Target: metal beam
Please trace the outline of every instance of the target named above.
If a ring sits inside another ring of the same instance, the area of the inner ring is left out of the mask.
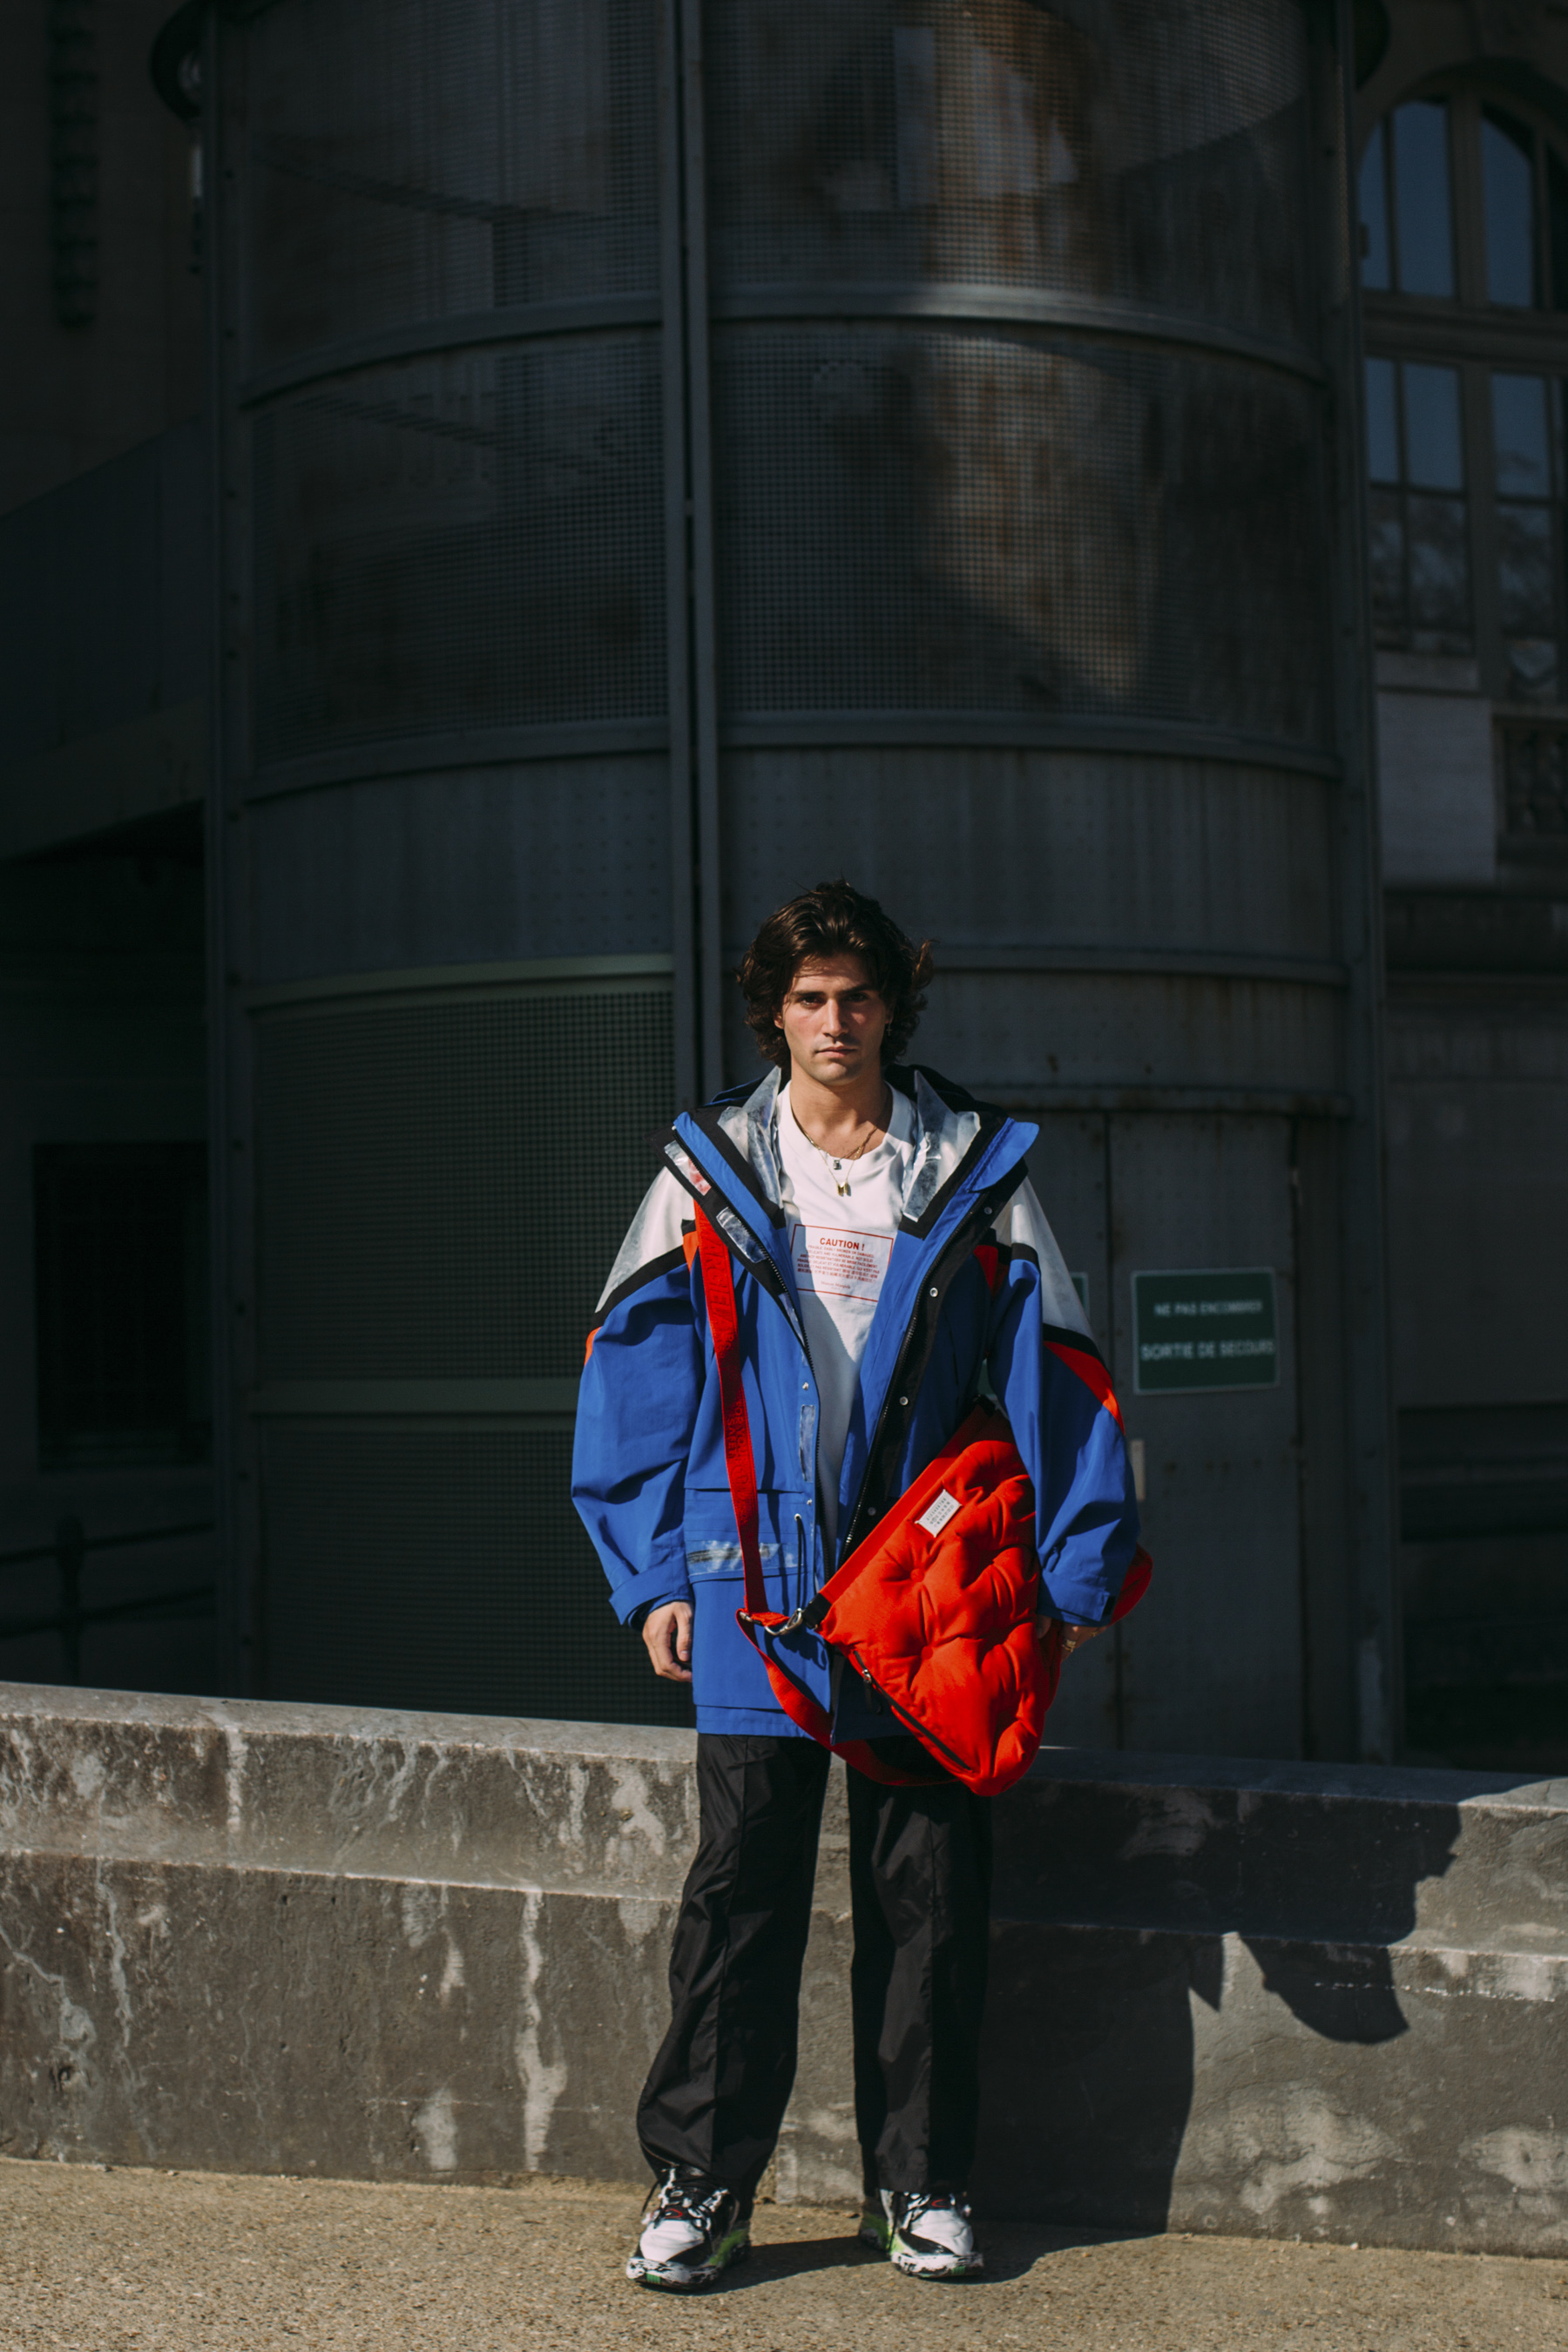
[[[369,366],[497,344],[560,336],[608,332],[659,323],[660,305],[653,297],[637,295],[533,304],[507,305],[385,329],[320,346],[243,379],[235,394],[240,406],[253,406],[307,384]]]
[[[926,321],[942,325],[1055,329],[1070,332],[1075,341],[1089,337],[1237,359],[1324,385],[1329,373],[1320,359],[1298,346],[1243,333],[1217,324],[1110,297],[1090,299],[993,283],[882,284],[847,280],[837,285],[804,284],[754,288],[716,299],[711,316],[721,321],[815,319]]]
[[[721,998],[721,881],[707,260],[706,177],[700,0],[679,0],[688,454],[689,510],[690,665],[695,775],[695,849],[698,985],[699,1081],[703,1097],[713,1094],[723,1082]]]
[[[1395,1549],[1398,1526],[1384,1244],[1382,902],[1372,677],[1373,667],[1367,592],[1367,532],[1359,272],[1350,245],[1357,210],[1351,152],[1353,45],[1351,0],[1337,0],[1334,19],[1337,56],[1315,40],[1318,166],[1322,195],[1315,215],[1332,228],[1320,253],[1324,341],[1342,394],[1331,413],[1330,509],[1336,516],[1334,682],[1345,782],[1341,799],[1342,950],[1350,973],[1345,1024],[1346,1081],[1354,1106],[1342,1152],[1341,1215],[1344,1242],[1342,1352],[1349,1488],[1347,1509],[1354,1615],[1347,1664],[1354,1677],[1357,1752],[1364,1761],[1392,1761],[1402,1715]]]

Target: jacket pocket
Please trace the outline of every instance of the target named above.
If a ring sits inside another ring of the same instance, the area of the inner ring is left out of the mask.
[[[729,1576],[709,1575],[693,1582],[692,1697],[698,1708],[779,1710],[762,1658],[736,1619],[744,1597],[742,1579],[737,1574]]]
[[[743,1585],[744,1563],[729,1489],[687,1488],[684,1538],[688,1571],[694,1585],[709,1580],[729,1579]],[[769,1609],[795,1607],[801,1564],[797,1555],[802,1551],[800,1496],[764,1491],[759,1496],[759,1552]],[[734,1605],[740,1607],[742,1596],[738,1592]]]
[[[778,1709],[761,1656],[736,1619],[745,1601],[743,1561],[729,1490],[688,1488],[685,1527],[686,1557],[693,1592],[693,1697],[698,1707]],[[763,1493],[759,1497],[759,1542],[767,1609],[787,1614],[799,1600],[796,1522],[800,1498],[794,1494]]]

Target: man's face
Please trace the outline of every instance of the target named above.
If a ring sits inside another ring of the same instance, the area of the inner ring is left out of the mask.
[[[830,1088],[853,1083],[869,1071],[879,1071],[881,1045],[888,1022],[888,1006],[871,983],[868,969],[861,958],[851,954],[839,957],[805,960],[796,971],[779,1014],[793,1069]]]

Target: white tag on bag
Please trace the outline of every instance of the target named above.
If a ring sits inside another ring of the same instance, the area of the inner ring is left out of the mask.
[[[938,1536],[960,1508],[959,1501],[944,1488],[940,1490],[924,1513],[914,1523],[932,1537]]]

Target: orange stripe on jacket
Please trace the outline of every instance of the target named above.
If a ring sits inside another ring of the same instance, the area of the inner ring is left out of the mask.
[[[1112,1389],[1109,1373],[1097,1356],[1052,1341],[1047,1341],[1048,1350],[1079,1377],[1096,1397],[1100,1404],[1110,1412],[1121,1427],[1122,1423],[1119,1404]]]
[[[1098,1357],[1048,1341],[1049,1349],[1091,1390],[1098,1401],[1122,1426],[1120,1408],[1106,1370]],[[982,1243],[973,1252],[994,1298],[1005,1280],[1011,1253],[994,1243]]]

